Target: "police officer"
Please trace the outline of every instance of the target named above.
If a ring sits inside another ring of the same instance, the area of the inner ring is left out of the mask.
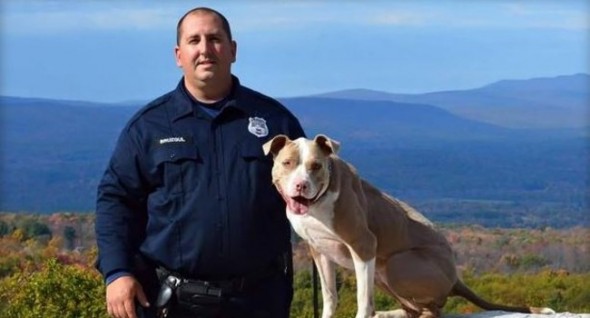
[[[290,231],[283,202],[273,186],[271,177],[272,159],[264,156],[261,146],[279,132],[296,139],[304,134],[296,118],[277,101],[243,86],[231,72],[231,64],[236,61],[236,42],[232,40],[229,23],[223,15],[213,9],[201,7],[189,11],[178,22],[175,58],[184,75],[175,89],[151,102],[132,117],[121,133],[110,161],[98,188],[96,231],[99,254],[97,267],[105,277],[108,313],[113,317],[150,317],[165,313],[170,317],[288,317],[292,291]]]

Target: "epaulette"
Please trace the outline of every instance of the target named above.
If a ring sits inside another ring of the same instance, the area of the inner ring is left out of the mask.
[[[152,110],[169,101],[171,97],[173,92],[169,92],[153,100],[141,108],[131,117],[126,126],[126,130],[127,130],[140,118],[146,113]]]

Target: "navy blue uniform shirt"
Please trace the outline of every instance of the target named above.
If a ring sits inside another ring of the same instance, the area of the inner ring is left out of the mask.
[[[197,105],[185,92],[183,79],[175,90],[153,101],[139,111],[123,129],[104,175],[99,185],[96,215],[96,233],[99,252],[98,267],[103,275],[132,270],[134,255],[139,251],[147,258],[164,267],[188,277],[210,279],[244,275],[263,268],[290,248],[290,229],[285,213],[285,204],[273,186],[271,174],[272,158],[263,155],[262,145],[277,134],[285,134],[294,139],[305,134],[296,118],[277,101],[240,85],[235,76],[232,93],[217,115],[212,116]]]

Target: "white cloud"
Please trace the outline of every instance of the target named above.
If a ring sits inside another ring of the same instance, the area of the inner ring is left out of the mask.
[[[573,1],[568,4],[579,4],[576,6],[570,6],[566,3],[562,5],[551,2],[540,2],[535,5],[532,3],[511,3],[504,6],[508,15],[514,19],[521,22],[521,27],[532,28],[563,29],[566,30],[590,30],[590,18],[588,14],[590,7],[590,2],[584,2]]]
[[[420,14],[412,12],[402,12],[397,11],[393,12],[385,12],[377,13],[374,18],[372,18],[366,22],[371,24],[382,25],[389,25],[418,26],[427,24],[427,21],[431,20],[432,16],[431,14]]]
[[[410,2],[387,2],[377,1],[368,3],[347,1],[337,2],[330,1],[304,2],[300,4],[288,2],[267,3],[241,6],[233,12],[232,23],[238,25],[240,29],[271,29],[276,30],[298,28],[310,29],[330,25],[350,25],[396,27],[402,26],[413,27],[491,28],[512,28],[516,29],[529,28],[583,31],[590,29],[590,19],[587,14],[589,7],[582,1],[576,0],[563,4],[559,2],[544,1],[523,3],[510,0],[500,1],[474,1],[445,0],[437,2],[432,1]]]
[[[89,14],[85,17],[80,17],[80,19],[86,18],[88,22],[101,29],[124,29],[128,28],[137,29],[154,29],[170,27],[170,22],[177,19],[176,15],[159,9],[138,9],[130,10],[115,9],[111,10]]]
[[[178,18],[178,10],[173,7],[125,6],[107,5],[97,2],[87,2],[74,5],[66,5],[54,2],[47,5],[35,2],[32,6],[22,8],[18,6],[4,8],[2,15],[3,31],[12,34],[48,34],[68,32],[75,32],[89,30],[145,30],[169,28],[173,28]]]
[[[332,25],[400,26],[419,27],[483,27],[534,28],[577,30],[590,30],[590,20],[586,14],[588,7],[581,2],[571,1],[578,5],[560,5],[560,2],[547,2],[483,1],[471,2],[446,0],[441,2],[385,2],[377,1],[368,3],[349,1],[311,1],[295,2],[291,1],[273,2],[262,1],[246,2],[216,2],[211,5],[227,15],[235,30],[245,32],[262,30],[271,32],[289,29],[310,29]],[[103,1],[81,2],[51,1],[44,2],[18,1],[5,1],[2,10],[2,32],[10,34],[40,34],[70,32],[85,30],[172,30],[179,18],[188,8],[185,3],[175,2],[170,3],[121,1],[117,2]]]

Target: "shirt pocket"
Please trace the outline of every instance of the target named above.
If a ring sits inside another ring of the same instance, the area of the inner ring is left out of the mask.
[[[265,155],[262,148],[262,143],[256,139],[255,141],[247,140],[240,145],[239,150],[239,155],[242,159],[245,164],[250,167],[255,167],[256,172],[260,172],[266,175],[272,167],[273,163],[272,155]]]
[[[201,162],[201,158],[197,147],[193,145],[176,145],[163,147],[154,151],[153,158],[155,168],[161,179],[162,188],[169,194],[177,194],[186,192],[187,182],[196,182],[196,180],[187,180],[192,171],[198,168],[197,163]]]
[[[255,142],[250,141],[242,143],[239,149],[239,154],[241,158],[242,166],[240,173],[246,184],[254,191],[260,191],[261,182],[265,186],[267,182],[270,186],[272,183],[271,173],[273,161],[272,160],[272,156],[266,156],[263,151],[261,143],[257,141]]]
[[[247,161],[260,160],[267,161],[268,158],[265,156],[263,151],[262,146],[257,143],[254,143],[251,142],[247,143],[242,143],[239,150],[240,154],[243,159]]]

